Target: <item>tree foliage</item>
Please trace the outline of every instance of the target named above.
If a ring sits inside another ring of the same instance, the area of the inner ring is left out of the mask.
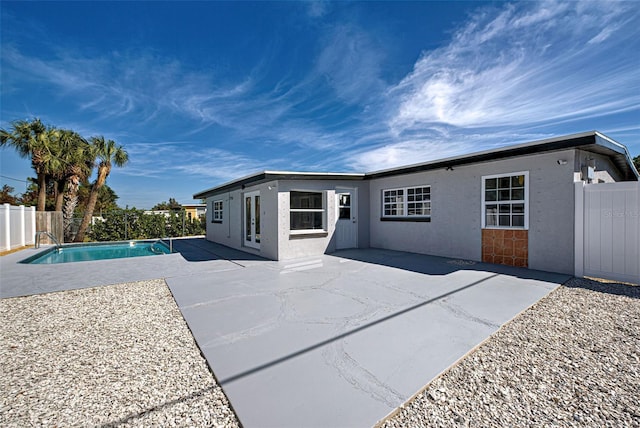
[[[182,209],[182,205],[179,203],[173,198],[169,198],[169,202],[161,202],[152,207],[152,210],[156,211],[165,210],[175,211],[180,210]]]
[[[109,197],[115,204],[115,193],[109,195],[109,191],[102,192],[113,165],[120,167],[128,163],[128,155],[122,146],[101,136],[91,137],[90,142],[76,132],[45,125],[37,118],[30,121],[14,121],[8,129],[0,129],[0,147],[6,146],[13,147],[21,157],[30,158],[32,166],[36,174],[35,189],[31,188],[22,197],[22,203],[34,201],[34,193],[38,211],[52,210],[63,211],[65,237],[67,241],[73,238],[74,232],[72,222],[79,208],[85,214],[76,236],[77,240],[82,240],[86,229],[90,223],[95,209],[114,208],[107,203],[103,208],[98,201],[108,202]],[[97,168],[96,178],[84,200],[80,197],[83,185],[92,174],[94,168]]]
[[[37,211],[45,211],[47,183],[53,172],[60,165],[58,157],[56,155],[56,141],[58,137],[58,131],[54,128],[44,125],[38,118],[31,121],[14,121],[8,131],[0,128],[0,146],[4,147],[6,145],[14,148],[22,158],[30,158],[32,166],[37,176],[38,193],[37,202]]]
[[[634,158],[633,157],[633,162],[636,169],[636,170],[640,172],[640,155],[639,155]]]
[[[118,209],[117,200],[120,198],[112,188],[105,184],[99,191],[98,194],[94,211],[94,215],[99,215],[103,212]],[[87,206],[92,187],[92,184],[86,179],[81,182],[78,192],[78,204],[79,210]]]
[[[3,204],[7,203],[12,205],[16,205],[18,202],[18,198],[11,193],[13,193],[15,189],[11,186],[5,184],[0,191],[0,204]]]
[[[97,161],[97,165],[98,169],[97,176],[91,188],[91,191],[85,209],[84,215],[77,234],[75,238],[75,242],[82,242],[91,221],[101,189],[105,186],[105,182],[111,171],[112,165],[119,167],[123,166],[129,161],[128,154],[123,147],[118,145],[112,140],[105,140],[103,136],[92,138],[91,147],[91,152],[94,158],[93,162]]]
[[[113,210],[103,213],[104,221],[96,221],[89,233],[89,237],[95,241],[114,241],[134,239],[147,239],[201,235],[205,233],[205,222],[201,219],[188,219],[184,210],[167,214],[144,214],[143,210],[133,208],[125,210]]]

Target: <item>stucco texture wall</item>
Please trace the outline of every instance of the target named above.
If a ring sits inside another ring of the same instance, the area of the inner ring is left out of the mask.
[[[279,259],[283,260],[318,255],[335,251],[336,196],[336,188],[346,188],[357,189],[358,209],[358,247],[366,249],[369,245],[369,182],[357,181],[311,180],[280,180],[278,184],[279,216],[278,227],[279,239]],[[296,235],[290,233],[290,191],[321,191],[325,194],[326,212],[326,234],[321,231],[317,234],[309,235]]]
[[[480,261],[482,256],[481,231],[482,208],[481,203],[482,176],[529,171],[529,268],[556,272],[571,273],[573,269],[573,228],[574,206],[573,198],[574,160],[575,153],[572,149],[560,152],[546,153],[471,165],[455,167],[451,170],[438,170],[370,180],[370,241],[372,247],[384,248]],[[380,221],[382,189],[420,185],[431,185],[431,222],[406,222]],[[560,165],[558,159],[567,160],[566,164]]]
[[[271,182],[223,193],[206,198],[207,208],[207,239],[211,241],[237,249],[260,255],[266,258],[276,259],[278,252],[278,238],[277,223],[278,219],[277,198],[277,192],[275,182]],[[244,217],[243,206],[243,194],[256,191],[260,191],[260,212],[261,234],[260,251],[244,245],[243,226]],[[216,200],[222,200],[224,204],[223,220],[220,224],[212,222],[213,211],[212,202]]]

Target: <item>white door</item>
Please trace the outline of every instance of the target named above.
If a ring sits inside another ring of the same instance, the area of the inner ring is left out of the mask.
[[[250,247],[258,249],[260,248],[260,192],[250,192],[244,194],[244,245]]]
[[[356,189],[336,189],[336,228],[335,232],[336,238],[336,249],[340,249],[353,248],[357,247],[357,196]]]

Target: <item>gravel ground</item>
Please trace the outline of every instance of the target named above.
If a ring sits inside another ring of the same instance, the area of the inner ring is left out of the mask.
[[[0,400],[0,426],[239,426],[238,422],[221,389],[216,383],[164,281],[156,280],[0,300]]]
[[[457,365],[431,383],[395,414],[382,423],[381,427],[531,426],[640,427],[640,286],[572,279],[505,326]]]
[[[239,426],[238,422],[222,391],[209,371],[164,281],[157,280],[1,300],[0,305],[0,398],[0,426]],[[431,383],[404,406],[380,425],[384,427],[459,426],[640,426],[640,287],[573,279],[505,326],[457,365]]]

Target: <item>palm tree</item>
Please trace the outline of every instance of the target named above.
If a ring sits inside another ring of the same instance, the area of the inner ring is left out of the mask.
[[[60,193],[56,196],[56,209],[62,205],[61,199],[65,202],[62,208],[65,240],[68,241],[72,239],[72,224],[75,210],[78,200],[78,189],[81,181],[87,178],[91,173],[95,159],[92,146],[84,138],[74,131],[66,130],[61,130],[55,148],[57,156],[56,167],[52,174],[55,180],[59,192],[64,189],[63,198],[60,198]]]
[[[50,165],[50,178],[53,184],[55,201],[55,211],[63,211],[65,199],[65,188],[67,183],[74,178],[75,175],[86,178],[90,174],[94,160],[91,156],[91,147],[85,139],[73,131],[67,130],[58,130],[52,149],[55,156]]]
[[[104,185],[111,171],[112,164],[118,167],[124,166],[129,161],[128,154],[121,145],[117,145],[113,140],[106,140],[101,136],[97,137],[92,137],[92,142],[94,154],[99,162],[98,167],[97,176],[92,186],[82,222],[75,238],[75,242],[82,242],[87,229],[91,221],[100,190]]]
[[[30,157],[33,168],[37,175],[38,194],[37,203],[37,211],[44,211],[46,202],[46,187],[48,176],[51,171],[51,163],[55,161],[55,156],[52,149],[58,131],[54,128],[45,126],[39,119],[35,119],[30,122],[26,121],[13,121],[11,130],[0,129],[0,147],[7,145],[14,147],[20,156],[24,158]]]

